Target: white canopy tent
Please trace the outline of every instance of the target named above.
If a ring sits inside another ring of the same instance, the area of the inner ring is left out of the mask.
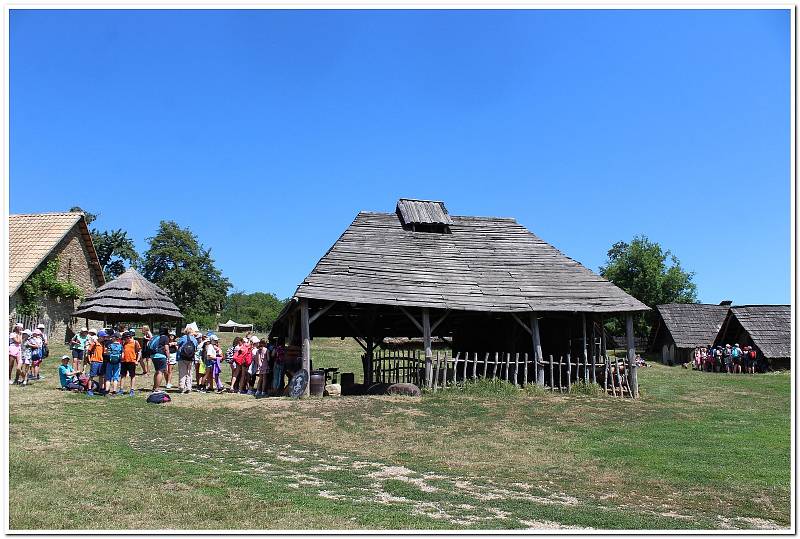
[[[253,324],[243,324],[237,323],[229,319],[225,324],[219,324],[218,329],[219,332],[244,332],[253,330]]]

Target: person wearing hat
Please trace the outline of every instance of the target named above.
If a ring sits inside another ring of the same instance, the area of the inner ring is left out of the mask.
[[[84,358],[85,362],[88,358],[89,367],[90,388],[86,395],[93,396],[94,394],[91,388],[94,386],[95,378],[97,378],[98,385],[102,388],[103,376],[103,358],[104,350],[103,343],[100,339],[100,334],[106,335],[104,331],[92,329],[88,332],[89,336],[87,340],[87,348]]]
[[[20,323],[15,323],[14,327],[9,335],[9,384],[14,384],[14,372],[21,357],[21,347],[23,339],[22,331],[24,326]]]
[[[70,345],[72,357],[73,370],[77,372],[81,369],[88,339],[88,328],[82,327],[70,340]]]
[[[147,345],[153,337],[153,335],[148,325],[143,325],[141,329],[144,343],[144,348],[143,346],[140,362],[142,369],[142,375],[145,376],[149,373],[149,359],[151,355],[151,351]]]
[[[166,371],[169,354],[169,331],[166,326],[162,326],[159,331],[159,335],[158,340],[155,344],[154,351],[151,357],[154,372],[153,381],[153,392],[159,391],[164,375]]]
[[[63,355],[61,358],[61,364],[58,369],[59,375],[60,387],[65,390],[76,391],[82,390],[82,386],[78,383],[77,374],[69,365],[71,359],[69,355]]]
[[[194,365],[194,359],[198,344],[197,340],[194,336],[191,328],[187,325],[183,330],[183,334],[177,342],[178,346],[177,358],[179,375],[179,388],[182,394],[190,393],[192,389],[192,373]]]
[[[734,365],[734,373],[742,373],[743,358],[743,354],[741,348],[737,342],[732,349],[731,352],[732,361]]]
[[[32,350],[32,356],[31,367],[29,377],[34,380],[41,380],[40,372],[40,368],[45,355],[45,345],[42,330],[38,328],[33,330],[30,341]]]
[[[42,359],[46,359],[49,355],[49,343],[48,336],[45,332],[46,328],[44,324],[40,323],[36,328],[40,331],[43,342],[42,353]]]
[[[21,332],[22,336],[22,341],[19,361],[18,361],[14,380],[14,384],[27,385],[29,368],[32,362],[32,354],[31,349],[27,345],[28,341],[31,340],[32,334],[31,330],[25,329]]]

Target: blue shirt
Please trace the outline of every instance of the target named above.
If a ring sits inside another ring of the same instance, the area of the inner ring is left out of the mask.
[[[191,335],[183,335],[177,340],[178,348],[178,359],[182,359],[180,354],[180,350],[187,341],[188,339],[192,342],[197,352],[198,344],[196,339]]]
[[[72,376],[66,374],[72,370],[68,365],[59,365],[59,376],[61,387],[66,387],[71,380]]]

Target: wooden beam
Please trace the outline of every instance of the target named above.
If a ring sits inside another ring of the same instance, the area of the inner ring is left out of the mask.
[[[359,337],[353,336],[355,337],[351,337],[363,348],[365,352],[368,351],[367,348],[366,344],[365,344],[361,341]]]
[[[437,328],[444,320],[448,315],[450,312],[449,308],[431,327],[431,334],[433,334]]]
[[[634,398],[638,398],[639,394],[638,387],[638,379],[637,368],[635,360],[636,353],[633,326],[633,315],[629,313],[626,316],[626,336],[628,352],[628,358],[630,363],[629,384],[631,392],[631,396]]]
[[[330,303],[312,315],[309,320],[309,324],[311,324],[316,320],[323,315],[329,310],[337,303],[335,302],[330,302]]]
[[[398,307],[414,324],[418,329],[419,331],[424,333],[424,330],[422,325],[412,316],[410,312],[406,310],[403,306],[398,306]],[[423,313],[427,312],[427,308],[423,308]]]
[[[423,341],[425,353],[426,386],[431,387],[432,363],[431,332],[430,321],[430,317],[428,308],[422,308],[423,322],[421,329],[423,333]]]
[[[531,333],[533,341],[534,359],[534,363],[536,370],[536,382],[538,386],[543,387],[544,385],[544,367],[542,363],[542,350],[539,331],[539,325],[537,316],[535,312],[531,312],[530,317]]]
[[[301,324],[302,352],[302,362],[303,368],[309,376],[309,382],[306,386],[304,396],[309,396],[310,392],[310,330],[308,306],[308,300],[304,298],[301,302],[300,308]]]
[[[511,313],[511,315],[526,332],[530,335],[532,335],[532,329],[521,320],[516,313]]]
[[[587,346],[586,318],[585,313],[581,313],[582,332],[583,346],[583,352],[584,374],[584,382],[589,383],[588,363]]]

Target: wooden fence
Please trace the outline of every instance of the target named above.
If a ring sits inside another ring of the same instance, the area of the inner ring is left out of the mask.
[[[25,329],[36,329],[39,324],[43,324],[45,326],[44,333],[49,337],[52,333],[54,324],[52,320],[42,315],[19,315],[19,314],[14,317],[14,323],[21,323]]]
[[[627,358],[619,358],[606,355],[590,356],[572,359],[570,355],[554,359],[552,355],[537,361],[526,353],[464,353],[434,352],[431,364],[431,381],[428,387],[436,391],[440,388],[459,384],[468,380],[497,379],[523,387],[533,384],[555,391],[569,391],[574,383],[596,384],[613,396],[628,397],[632,395],[628,378],[629,362]],[[425,382],[425,355],[419,351],[377,350],[373,357],[373,370],[374,382],[385,383],[413,383],[421,387]]]

